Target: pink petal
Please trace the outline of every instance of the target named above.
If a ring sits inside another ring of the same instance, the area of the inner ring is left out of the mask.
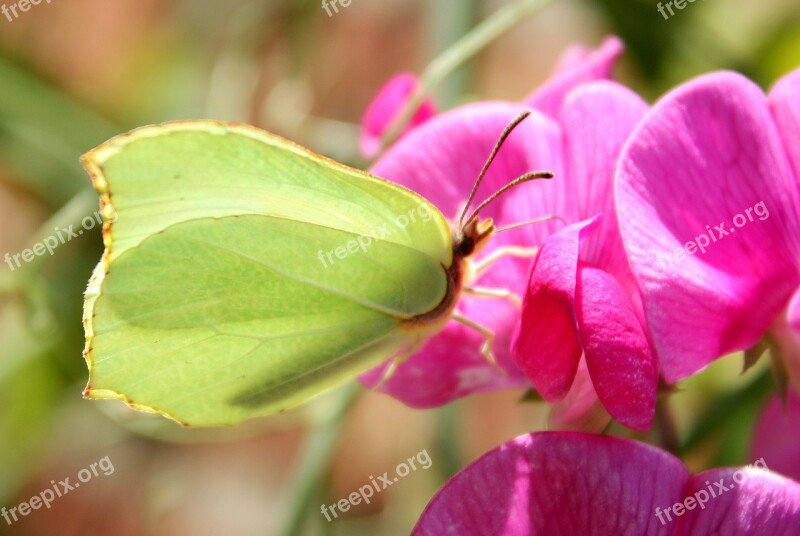
[[[800,286],[794,293],[789,303],[787,314],[789,324],[795,331],[800,332]]]
[[[624,149],[617,175],[617,202],[621,231],[631,264],[641,290],[648,323],[666,381],[673,382],[699,371],[720,355],[751,346],[762,336],[800,282],[796,262],[800,249],[800,231],[798,227],[798,188],[763,93],[754,84],[737,74],[724,72],[703,76],[673,91],[657,104],[633,135]],[[729,234],[713,243],[706,232],[721,223]],[[709,240],[704,253],[688,245],[693,254],[685,254],[684,245]],[[734,229],[734,218],[746,218],[747,209],[752,219]]]
[[[565,175],[556,179],[562,181],[565,194],[555,212],[574,221],[579,221],[600,214],[604,214],[598,228],[581,247],[581,259],[602,268],[619,277],[623,276],[629,280],[628,290],[632,292],[635,288],[622,245],[614,204],[613,189],[614,172],[624,143],[648,110],[647,104],[637,95],[621,85],[607,81],[584,84],[568,95],[560,114],[560,122],[564,131],[566,159]]]
[[[411,407],[420,408],[438,407],[466,395],[524,386],[527,382],[523,375],[513,364],[508,362],[508,352],[498,355],[497,359],[506,371],[506,375],[501,374],[489,364],[479,350],[483,340],[478,334],[458,323],[450,322],[442,332],[429,340],[423,348],[397,368],[395,372],[379,389]],[[388,362],[360,376],[359,380],[367,387],[374,388],[381,382]],[[499,339],[496,346],[508,345],[508,341]]]
[[[411,73],[401,73],[391,78],[379,91],[367,108],[362,119],[362,128],[360,140],[360,147],[362,154],[365,158],[371,158],[376,155],[380,147],[381,138],[414,92],[419,86],[419,80]],[[436,115],[436,104],[429,98],[424,101],[412,118],[401,136]]]
[[[682,495],[688,476],[686,469],[676,458],[651,446],[616,438],[575,433],[535,433],[520,437],[484,455],[454,477],[433,497],[413,531],[414,536],[440,536],[448,534],[463,536],[482,535],[501,536],[556,535],[606,536],[619,534],[642,535],[668,535],[672,530],[659,524],[654,515],[654,506],[671,504]]]
[[[482,102],[461,107],[437,116],[398,141],[369,171],[374,174],[398,183],[423,195],[451,219],[459,214],[480,171],[503,130],[511,120],[528,108],[518,104],[502,102]],[[536,169],[551,169],[561,175],[561,133],[556,123],[535,112],[518,126],[508,139],[490,168],[475,199],[482,200],[517,176]],[[525,217],[530,218],[545,214],[552,207],[558,185],[553,180],[531,183],[515,190],[488,207],[484,215],[493,218],[499,223],[516,223],[506,220],[504,208],[511,198],[522,198],[525,202]]]
[[[572,225],[548,238],[538,253],[525,296],[521,315],[512,340],[512,351],[515,362],[531,380],[536,389],[546,401],[553,402],[561,399],[567,394],[575,376],[582,350],[578,337],[575,313],[575,295],[581,234],[589,232],[597,225],[597,219]]]
[[[782,363],[785,368],[791,385],[800,393],[800,331],[790,326],[788,315],[782,315],[779,319],[771,328],[770,335],[774,343],[777,356],[782,359]],[[789,310],[793,307],[790,305]]]
[[[570,46],[562,52],[552,73],[553,76],[558,76],[562,74],[566,74],[580,67],[587,62],[591,60],[591,56],[594,50],[587,46],[580,44]]]
[[[729,468],[706,471],[692,476],[685,497],[709,498],[701,509],[698,501],[692,510],[685,511],[682,516],[677,518],[678,534],[682,535],[781,536],[795,536],[800,533],[800,484],[757,467],[737,469]],[[721,491],[718,483],[727,491]],[[705,496],[700,493],[705,491]]]
[[[775,471],[794,479],[800,481],[800,437],[795,432],[800,429],[800,396],[791,388],[785,401],[779,396],[774,396],[766,406],[760,417],[754,433],[751,458],[755,460],[762,458],[769,463],[770,470]],[[787,433],[789,430],[795,433]]]
[[[655,358],[652,354],[646,333],[623,289],[613,276],[597,268],[583,267],[579,273],[580,282],[577,291],[579,333],[592,381],[601,401],[612,417],[632,429],[643,431],[650,427],[654,415],[658,380],[658,366]]]
[[[378,175],[395,181],[424,195],[450,218],[456,218],[485,161],[505,126],[525,108],[510,103],[483,103],[463,107],[438,116],[415,130],[396,144],[379,160],[371,171]],[[380,389],[414,407],[437,406],[467,394],[523,385],[524,376],[511,361],[509,347],[513,327],[520,311],[507,300],[462,298],[457,308],[459,313],[491,329],[496,337],[494,349],[497,360],[508,373],[502,376],[479,352],[483,339],[473,331],[452,321],[419,352],[400,365],[395,374]],[[560,133],[557,126],[539,114],[534,112],[509,138],[490,169],[476,199],[481,200],[512,179],[530,170],[554,167],[560,171]],[[527,184],[509,193],[487,208],[483,214],[501,224],[522,221],[517,211],[525,207],[525,219],[545,214],[545,200],[553,197],[558,186],[549,184]],[[508,289],[520,295],[524,292],[531,261],[527,259],[505,259],[498,262],[474,285]],[[520,246],[534,246],[548,227],[543,225],[535,229],[522,229],[499,235],[488,245],[485,254],[489,254],[496,248],[512,242]],[[360,377],[367,386],[376,386],[381,380],[382,367]]]
[[[588,371],[585,359],[581,359],[573,384],[564,399],[552,405],[547,427],[551,430],[574,431],[593,433],[601,433],[611,421],[611,417],[603,406],[598,397]]]
[[[793,168],[795,177],[800,179],[800,69],[797,69],[777,82],[770,92],[769,97],[770,105],[784,144],[785,149]]]
[[[610,78],[614,64],[624,50],[624,44],[617,37],[608,37],[598,49],[584,57],[579,53],[568,51],[569,56],[560,62],[553,77],[524,100],[527,104],[553,118],[557,117],[563,101],[569,92],[584,83],[596,80]]]

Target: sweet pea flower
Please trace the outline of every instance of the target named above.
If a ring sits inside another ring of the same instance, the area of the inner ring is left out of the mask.
[[[547,83],[530,94],[525,100],[528,105],[551,118],[557,119],[566,96],[575,88],[583,84],[598,80],[611,79],[616,62],[625,50],[622,41],[616,37],[612,36],[605,39],[597,50],[593,50],[581,45],[572,46],[563,53],[556,66],[552,77]]]
[[[620,535],[643,536],[698,536],[723,534],[733,536],[793,536],[800,533],[800,484],[768,471],[769,460],[761,460],[744,468],[720,468],[691,474],[679,459],[655,447],[627,439],[568,432],[543,432],[522,436],[482,456],[446,483],[432,498],[413,531],[412,536],[480,536],[567,535],[597,536]]]
[[[645,103],[627,90],[595,85],[596,94],[582,106],[570,107],[570,101],[562,108],[566,153],[563,183],[567,186],[565,199],[557,209],[568,222],[577,222],[546,238],[535,260],[512,345],[515,361],[545,400],[555,402],[566,397],[574,383],[583,356],[594,391],[610,415],[629,428],[644,430],[650,427],[654,413],[658,382],[658,366],[650,345],[635,283],[627,264],[613,207],[612,185],[615,168],[623,143],[647,110]]]
[[[625,247],[641,292],[645,314],[665,379],[671,383],[696,373],[724,354],[753,347],[764,336],[774,343],[796,385],[800,387],[800,262],[800,69],[778,82],[767,95],[747,78],[729,71],[703,75],[669,92],[652,109],[630,139],[623,152],[616,180],[618,216]]]
[[[763,458],[770,461],[770,469],[800,482],[800,437],[796,432],[800,427],[800,396],[794,390],[789,390],[785,398],[778,395],[773,396],[766,405],[761,414],[753,434],[751,459]]]
[[[399,73],[390,79],[379,91],[367,108],[361,121],[360,150],[363,156],[368,159],[376,156],[380,148],[382,137],[400,112],[403,106],[420,85],[419,81],[412,73]],[[399,137],[401,137],[437,114],[436,103],[430,98],[426,98],[416,111]]]
[[[588,366],[613,414],[633,428],[647,428],[652,417],[657,371],[629,296],[636,293],[631,277],[626,275],[626,265],[614,218],[611,182],[616,159],[623,142],[647,109],[644,102],[628,90],[610,81],[591,81],[593,77],[607,75],[620,50],[620,42],[612,37],[596,53],[572,52],[552,81],[531,96],[525,104],[491,102],[468,105],[433,118],[408,133],[378,161],[371,171],[419,192],[452,219],[458,215],[478,173],[505,125],[522,111],[540,104],[508,139],[490,168],[476,198],[482,199],[514,178],[534,169],[552,169],[556,179],[523,185],[499,198],[482,213],[502,226],[554,214],[577,224],[564,230],[552,246],[545,241],[564,225],[556,220],[494,236],[484,255],[506,245],[532,247],[545,244],[542,250],[561,264],[561,251],[572,265],[574,289],[580,272],[594,291],[580,296],[588,303],[593,300],[599,308],[586,305],[587,346],[611,345],[608,352],[591,352],[599,357]],[[532,349],[528,338],[519,346],[525,353],[515,362],[510,353],[510,341],[521,310],[508,300],[462,297],[456,311],[495,332],[494,353],[505,374],[499,373],[480,353],[482,336],[454,321],[403,364],[378,388],[414,407],[432,407],[472,393],[528,385],[529,376],[536,383],[540,376],[528,366],[529,351],[546,359],[546,350],[555,359],[562,359],[560,348]],[[504,288],[520,296],[525,295],[532,260],[507,257],[497,262],[474,286]],[[537,325],[534,310],[529,306],[526,321],[536,324],[535,332],[564,321],[565,315],[551,309],[538,315],[556,314],[556,318]],[[596,325],[615,307],[625,310],[613,319],[622,324],[619,333]],[[596,396],[586,380],[577,398],[590,414]],[[367,386],[379,385],[385,365],[361,377]],[[561,380],[568,390],[576,373],[574,369],[569,382]],[[633,346],[633,358],[621,354]],[[548,273],[543,260],[539,273]],[[577,256],[579,246],[581,262],[579,273]],[[578,414],[565,420],[584,418]],[[592,398],[587,404],[585,390]],[[626,380],[630,385],[617,387]]]

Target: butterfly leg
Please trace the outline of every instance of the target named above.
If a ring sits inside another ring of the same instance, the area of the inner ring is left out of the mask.
[[[514,246],[506,246],[498,248],[474,265],[476,279],[483,275],[496,261],[505,256],[509,256],[521,258],[527,258],[534,257],[539,249],[535,247],[529,248]]]
[[[394,374],[401,363],[413,355],[421,346],[421,342],[417,341],[412,344],[404,351],[391,359],[389,366],[385,369],[379,382],[372,388],[377,390],[384,386]]]
[[[498,298],[508,299],[518,307],[522,307],[522,301],[519,296],[509,290],[481,287],[464,287],[463,292],[477,297]]]
[[[480,261],[476,263],[474,267],[475,273],[475,279],[480,278],[491,266],[495,262],[501,258],[507,256],[512,256],[521,258],[532,257],[537,254],[539,248],[527,248],[521,247],[510,246],[499,248]],[[522,301],[517,295],[505,289],[499,289],[480,287],[473,287],[467,286],[462,290],[466,293],[479,297],[485,297],[502,298],[510,300],[518,307],[522,307]]]
[[[505,376],[507,376],[507,372],[499,365],[494,355],[493,350],[495,335],[491,330],[455,312],[452,317],[454,320],[469,328],[474,330],[484,337],[484,341],[481,347],[481,353],[492,366]]]

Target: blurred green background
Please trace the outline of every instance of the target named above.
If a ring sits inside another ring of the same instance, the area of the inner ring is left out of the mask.
[[[0,535],[98,534],[175,536],[317,534],[407,534],[434,491],[457,470],[487,450],[519,434],[546,428],[547,408],[541,403],[520,402],[522,391],[476,396],[436,410],[414,411],[385,396],[349,386],[300,411],[225,430],[184,430],[170,422],[138,414],[115,402],[89,402],[80,398],[86,376],[81,323],[82,292],[103,248],[96,228],[12,272],[4,262],[0,267],[0,505],[10,508],[108,455],[116,469],[10,526],[0,519]],[[428,62],[482,19],[509,2],[469,0],[356,0],[330,18],[317,0],[56,0],[35,6],[13,21],[0,17],[0,255],[16,253],[97,210],[97,200],[77,158],[110,136],[140,125],[174,119],[205,117],[250,123],[293,139],[317,151],[353,165],[364,165],[357,152],[358,124],[363,110],[386,79],[400,71],[422,72]],[[716,69],[736,69],[765,87],[800,63],[800,5],[794,0],[707,0],[695,2],[666,21],[650,0],[556,0],[500,38],[437,88],[436,97],[444,108],[479,99],[520,99],[545,80],[561,52],[574,43],[596,46],[606,34],[618,34],[628,45],[617,77],[651,101],[672,86],[696,74]],[[771,387],[764,362],[740,376],[741,356],[724,359],[688,383],[704,386],[677,394],[679,444],[692,468],[745,463],[752,420]],[[318,510],[425,448],[434,462],[331,524]],[[658,431],[642,438],[658,443]],[[614,426],[612,433],[631,434]]]

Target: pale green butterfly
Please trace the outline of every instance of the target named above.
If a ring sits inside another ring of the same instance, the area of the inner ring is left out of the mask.
[[[522,114],[506,128],[474,187],[455,230],[432,204],[410,190],[315,154],[287,140],[250,126],[206,121],[190,121],[143,127],[115,138],[84,155],[82,160],[100,196],[105,251],[89,282],[84,304],[85,356],[90,372],[85,397],[121,399],[135,409],[162,414],[186,425],[202,426],[231,424],[294,406],[394,356],[403,359],[453,318],[485,334],[484,354],[491,359],[491,332],[453,312],[460,293],[480,268],[468,261],[497,230],[490,219],[479,220],[478,212],[486,203],[510,187],[526,180],[553,177],[550,172],[533,172],[516,179],[464,218],[481,178],[506,136],[528,114]],[[531,254],[510,248],[485,259],[485,265],[503,254]]]

